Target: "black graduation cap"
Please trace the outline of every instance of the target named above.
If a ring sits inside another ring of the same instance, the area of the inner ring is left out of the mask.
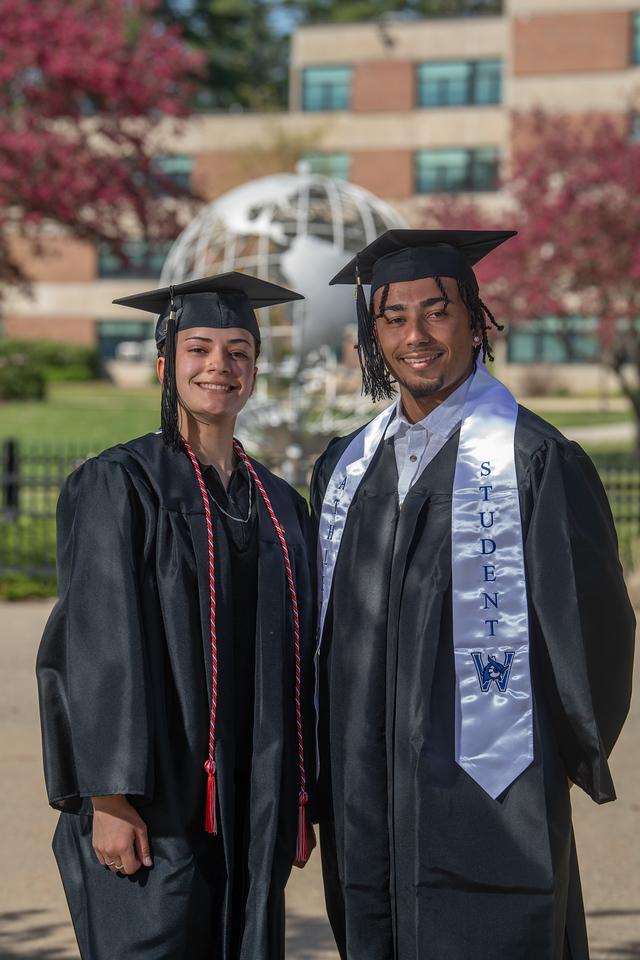
[[[385,232],[361,251],[331,279],[330,284],[371,284],[371,293],[385,284],[437,276],[452,277],[478,285],[471,267],[502,243],[515,235],[516,231],[446,230],[393,229]]]
[[[167,334],[167,324],[173,301],[175,315],[176,331],[199,327],[219,328],[239,327],[251,333],[259,345],[260,335],[254,309],[302,299],[302,295],[276,284],[239,272],[229,272],[224,274],[188,281],[114,300],[115,304],[125,305],[159,315],[155,336],[158,345],[165,341]]]
[[[173,449],[181,449],[178,408],[179,400],[176,382],[176,335],[178,331],[198,327],[217,329],[235,327],[245,329],[254,336],[258,348],[260,344],[260,333],[254,309],[302,299],[302,295],[276,284],[239,272],[229,272],[224,274],[188,281],[114,300],[115,304],[129,306],[159,315],[155,333],[156,342],[159,347],[164,343],[164,373],[162,389],[161,412],[162,433],[166,444]]]

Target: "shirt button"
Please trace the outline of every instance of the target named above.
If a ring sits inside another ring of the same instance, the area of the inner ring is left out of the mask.
[[[417,457],[415,454],[411,454],[409,458],[411,462],[415,462],[417,461]]]

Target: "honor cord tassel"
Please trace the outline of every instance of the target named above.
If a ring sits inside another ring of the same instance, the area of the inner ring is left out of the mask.
[[[215,835],[217,834],[216,812],[216,788],[215,765],[212,761],[207,760],[204,766],[207,776],[206,806],[205,815],[205,831]]]
[[[299,866],[303,866],[309,858],[310,853],[308,844],[307,815],[306,807],[308,802],[308,796],[305,791],[301,791],[299,796],[298,817],[298,825],[295,863]]]

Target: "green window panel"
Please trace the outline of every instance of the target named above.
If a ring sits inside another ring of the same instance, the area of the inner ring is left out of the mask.
[[[638,11],[633,13],[632,26],[632,62],[635,64],[640,64],[640,11]]]
[[[502,100],[502,61],[498,59],[478,61],[474,63],[474,69],[472,86],[473,92],[473,103],[480,105],[500,104]]]
[[[547,317],[527,323],[526,326],[513,326],[509,333],[507,343],[507,357],[509,362],[519,364],[538,363],[561,364],[580,363],[599,363],[601,350],[597,331],[598,323],[594,318],[573,317],[564,319]]]
[[[189,190],[191,183],[191,175],[193,167],[193,156],[172,154],[170,155],[161,155],[154,157],[151,163],[151,171],[168,179],[179,189]],[[161,194],[162,190],[159,186],[159,191]]]
[[[501,102],[502,94],[502,62],[499,58],[474,61],[432,61],[418,65],[418,86],[417,101],[419,107],[438,107],[497,104]]]
[[[469,103],[470,87],[471,63],[459,61],[447,61],[421,64],[418,68],[418,105],[422,107],[450,106],[461,105]]]
[[[462,149],[443,149],[418,151],[416,155],[416,193],[442,193],[485,192],[497,189],[499,158],[498,148],[489,147],[470,150]]]
[[[304,154],[303,159],[307,164],[311,173],[318,174],[342,180],[348,180],[350,173],[350,157],[348,153],[335,152],[331,153],[315,152],[309,152]]]
[[[303,70],[302,79],[302,110],[307,111],[336,111],[349,109],[351,96],[351,81],[352,71],[350,67],[311,67]]]
[[[97,321],[96,326],[98,349],[99,354],[102,360],[110,360],[116,358],[118,345],[124,341],[142,343],[154,339],[155,322],[151,321],[129,322],[105,321]]]
[[[171,246],[171,242],[153,244],[138,240],[130,240],[123,244],[124,256],[115,255],[106,244],[100,244],[98,252],[98,276],[103,279],[112,278],[145,277],[159,277],[166,257]]]

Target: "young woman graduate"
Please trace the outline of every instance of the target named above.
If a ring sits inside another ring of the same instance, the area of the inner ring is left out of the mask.
[[[629,706],[634,620],[618,559],[615,530],[605,494],[593,464],[579,447],[524,407],[483,366],[493,317],[481,299],[472,265],[511,235],[507,232],[392,230],[375,240],[333,280],[358,285],[359,348],[365,388],[378,399],[392,396],[397,383],[399,398],[361,430],[332,442],[315,468],[311,503],[319,528],[321,570],[320,747],[321,840],[328,911],[343,960],[588,960],[588,950],[571,822],[568,777],[600,804],[615,797],[607,760]],[[365,301],[362,283],[371,283],[371,303]]]
[[[59,599],[45,629],[37,663],[46,781],[50,803],[61,812],[53,843],[83,960],[280,960],[284,947],[284,888],[294,860],[302,865],[308,857],[307,802],[314,756],[309,673],[313,591],[307,546],[308,517],[305,501],[283,481],[248,456],[233,435],[236,418],[253,391],[260,335],[253,308],[299,299],[298,294],[249,276],[229,273],[115,301],[157,314],[158,372],[162,385],[162,431],[119,445],[86,462],[69,477],[61,494],[58,511]]]

